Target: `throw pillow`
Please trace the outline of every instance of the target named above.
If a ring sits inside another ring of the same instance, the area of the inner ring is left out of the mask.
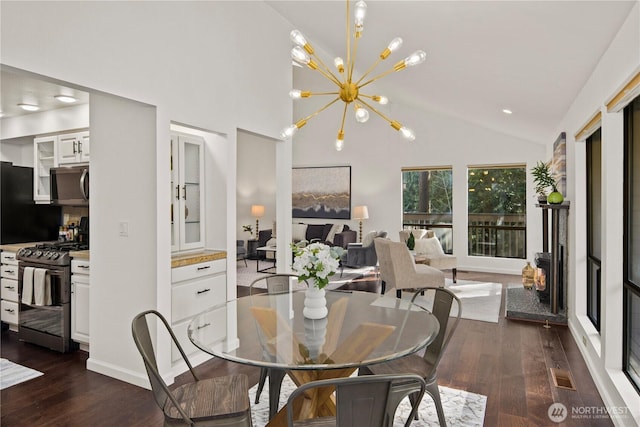
[[[444,255],[444,252],[438,239],[434,236],[435,237],[428,238],[416,239],[415,244],[415,250],[416,254],[424,255],[433,257],[437,256]]]
[[[374,239],[377,235],[377,232],[375,231],[369,231],[362,240],[362,246],[365,247],[369,246],[372,244],[373,244]]]
[[[305,240],[306,240],[306,236],[307,226],[306,224],[299,223],[297,224],[293,224],[292,227],[292,238],[294,242]]]
[[[333,243],[336,234],[338,234],[342,232],[344,226],[341,224],[333,224],[332,228],[331,229],[326,238],[326,241]]]
[[[312,241],[316,239],[320,241],[323,241],[325,225],[323,224],[307,224],[306,240]]]

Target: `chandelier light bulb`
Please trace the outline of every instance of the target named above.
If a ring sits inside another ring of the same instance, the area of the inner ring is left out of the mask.
[[[344,140],[342,139],[336,139],[335,144],[335,148],[337,152],[342,151],[344,144]]]
[[[357,104],[355,111],[355,115],[356,121],[360,123],[364,123],[368,121],[369,117],[369,111],[364,108],[358,105]]]
[[[282,139],[286,139],[290,138],[297,132],[298,128],[295,123],[286,128],[281,131],[280,135]]]
[[[300,99],[302,96],[302,91],[301,91],[297,89],[294,89],[289,92],[289,94],[290,98],[295,100],[296,99]]]
[[[387,48],[390,52],[394,52],[395,51],[401,47],[403,42],[402,38],[398,37],[396,37],[390,42]]]
[[[304,47],[307,43],[307,41],[303,34],[298,30],[292,30],[290,34],[290,38],[292,42],[301,47]]]
[[[387,97],[385,96],[376,95],[372,96],[372,98],[374,101],[382,105],[384,105],[388,104],[389,101]]]
[[[292,59],[299,63],[304,65],[308,65],[309,64],[311,59],[308,53],[302,48],[298,46],[295,46],[291,51],[291,55]]]
[[[336,57],[334,60],[334,64],[339,73],[344,73],[344,62],[342,58],[340,57]]]
[[[406,127],[402,126],[399,130],[403,137],[404,138],[409,141],[414,141],[416,137],[414,131]]]
[[[363,0],[359,0],[355,6],[355,24],[356,32],[360,33],[363,29],[364,19],[366,15],[367,5]]]
[[[404,60],[404,64],[408,67],[417,65],[425,61],[426,59],[426,54],[423,50],[418,50],[412,54]]]

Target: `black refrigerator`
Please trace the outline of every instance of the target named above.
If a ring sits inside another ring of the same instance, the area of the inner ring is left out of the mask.
[[[0,244],[57,240],[59,227],[62,222],[62,208],[59,206],[35,204],[33,200],[33,168],[28,167],[16,166],[9,162],[0,162],[1,171],[0,176]]]

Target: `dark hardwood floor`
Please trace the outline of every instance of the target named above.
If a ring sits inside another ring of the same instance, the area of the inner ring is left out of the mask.
[[[575,342],[566,327],[556,326],[546,329],[540,324],[507,320],[502,316],[497,324],[462,319],[438,370],[439,384],[488,396],[484,426],[610,426],[614,424],[608,419],[574,419],[570,416],[561,425],[551,422],[546,412],[553,402],[563,403],[571,413],[571,407],[601,407],[603,404]],[[2,333],[1,357],[43,372],[43,376],[1,391],[0,398],[1,426],[143,426],[162,425],[163,418],[149,391],[84,369],[88,355],[81,351],[62,354],[18,341],[15,333],[7,331]],[[258,382],[259,369],[215,359],[195,368],[203,377],[242,372],[247,374],[252,385]],[[459,271],[458,279],[489,281],[505,284],[519,282],[519,276],[500,275]],[[568,370],[573,378],[576,391],[554,387],[550,368]],[[238,287],[239,296],[245,295],[247,288]],[[183,375],[177,379],[177,384],[188,378]],[[130,340],[130,336],[123,336],[122,340]],[[501,310],[504,314],[504,296]]]

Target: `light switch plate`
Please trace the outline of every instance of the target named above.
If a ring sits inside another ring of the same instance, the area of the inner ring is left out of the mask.
[[[126,221],[123,221],[119,222],[119,235],[122,237],[128,237],[129,233],[129,223]]]

